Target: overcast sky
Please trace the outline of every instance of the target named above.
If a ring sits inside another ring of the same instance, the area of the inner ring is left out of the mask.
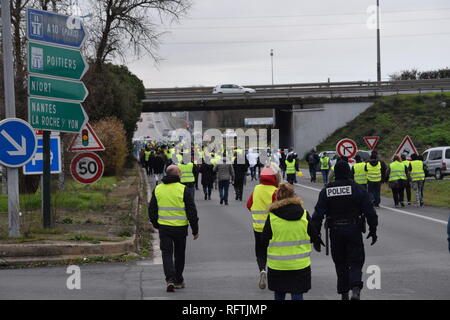
[[[244,85],[272,84],[270,50],[274,49],[274,84],[310,82],[337,81],[376,80],[376,30],[368,29],[367,22],[371,16],[367,11],[368,7],[377,4],[375,0],[201,0],[192,0],[193,6],[186,17],[177,24],[160,28],[171,32],[163,37],[159,53],[165,59],[157,65],[147,56],[127,62],[128,67],[143,80],[146,87],[211,86],[223,83],[234,83]],[[381,0],[382,44],[382,76],[385,80],[394,72],[415,67],[421,70],[435,69],[450,66],[450,0]]]

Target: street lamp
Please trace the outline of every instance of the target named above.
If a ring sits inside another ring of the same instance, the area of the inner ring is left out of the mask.
[[[377,0],[377,79],[380,84],[381,80],[381,62],[380,43],[380,7],[379,0]]]
[[[273,50],[272,48],[270,52],[271,60],[271,69],[272,81],[272,85],[274,85],[274,81],[273,68]]]

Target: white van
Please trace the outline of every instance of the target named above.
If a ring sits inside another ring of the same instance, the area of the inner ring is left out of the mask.
[[[441,180],[446,175],[450,175],[450,146],[446,146],[444,147],[439,147],[431,148],[427,150],[422,154],[424,162],[427,168],[428,175],[430,176],[434,175],[437,180]]]

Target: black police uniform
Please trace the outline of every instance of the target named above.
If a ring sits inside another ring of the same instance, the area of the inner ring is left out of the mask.
[[[348,298],[348,293],[350,289],[354,290],[352,298],[359,299],[359,291],[363,288],[362,275],[362,269],[365,259],[365,255],[362,234],[365,230],[365,218],[369,226],[369,233],[368,238],[372,236],[372,245],[377,241],[376,231],[378,220],[376,212],[369,198],[368,192],[362,187],[349,179],[350,170],[347,163],[341,162],[335,165],[335,172],[336,180],[328,184],[320,193],[312,219],[312,223],[319,233],[322,225],[322,221],[326,215],[328,227],[330,231],[331,251],[333,261],[335,265],[337,276],[337,293],[342,294],[343,299]],[[320,251],[320,245],[316,250]]]

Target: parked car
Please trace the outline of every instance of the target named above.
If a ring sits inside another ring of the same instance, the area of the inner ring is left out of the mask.
[[[425,151],[422,155],[424,160],[424,164],[426,165],[427,169],[427,175],[431,176],[434,175],[437,180],[441,180],[445,176],[450,174],[450,146],[446,146],[444,147],[439,147],[431,148]]]
[[[223,85],[218,85],[214,88],[212,93],[215,94],[227,94],[242,93],[247,94],[256,92],[256,90],[251,88],[246,88],[238,85],[232,84],[221,84]]]

